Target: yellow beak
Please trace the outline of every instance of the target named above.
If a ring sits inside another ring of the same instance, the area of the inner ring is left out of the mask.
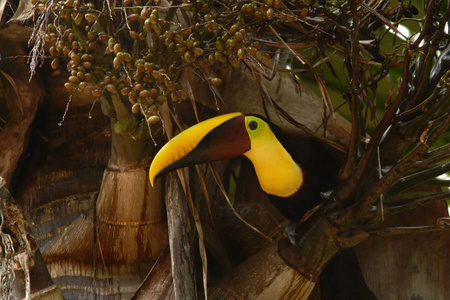
[[[236,112],[223,115],[212,118],[199,123],[187,129],[176,136],[164,145],[154,158],[150,167],[149,174],[150,181],[153,186],[155,180],[165,174],[176,169],[191,165],[228,159],[241,155],[250,149],[250,140],[246,128],[245,121],[245,117],[242,113]]]

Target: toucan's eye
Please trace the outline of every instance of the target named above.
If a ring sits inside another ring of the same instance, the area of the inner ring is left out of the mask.
[[[255,121],[250,121],[248,125],[249,129],[252,130],[256,130],[258,126],[258,123]]]

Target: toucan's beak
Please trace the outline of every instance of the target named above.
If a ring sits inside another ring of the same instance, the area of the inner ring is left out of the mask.
[[[163,146],[154,158],[150,167],[149,176],[152,186],[155,180],[165,174],[176,169],[191,165],[229,159],[236,157],[250,150],[250,139],[246,129],[245,116],[241,113],[230,113],[206,120],[195,125],[187,129],[176,136]]]

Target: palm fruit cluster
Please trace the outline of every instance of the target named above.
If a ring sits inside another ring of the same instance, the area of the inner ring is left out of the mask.
[[[65,87],[70,91],[79,91],[88,90],[101,100],[103,111],[109,116],[118,116],[117,107],[112,99],[120,99],[135,120],[130,128],[115,127],[120,134],[134,134],[142,122],[155,123],[159,122],[159,107],[167,101],[179,102],[187,98],[187,94],[176,81],[186,66],[190,66],[213,87],[221,84],[220,75],[224,69],[240,66],[242,61],[250,61],[258,63],[270,57],[270,45],[261,45],[262,38],[268,33],[267,25],[280,26],[295,25],[298,31],[306,33],[311,30],[303,25],[301,20],[310,14],[317,15],[321,6],[314,5],[313,0],[218,1],[188,0],[162,5],[160,0],[93,1],[83,0],[38,0],[35,4],[37,13],[46,14],[45,40],[49,48],[52,69],[57,69],[65,66],[69,74]]]

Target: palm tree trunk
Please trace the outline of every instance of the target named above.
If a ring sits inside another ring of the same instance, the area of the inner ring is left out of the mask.
[[[154,261],[159,255],[167,244],[167,229],[162,186],[161,182],[157,182],[152,188],[148,179],[148,169],[152,151],[151,143],[147,140],[135,140],[130,137],[120,136],[112,130],[112,155],[105,171],[99,195],[97,201],[96,213],[99,243],[103,246],[103,257],[106,261],[117,262],[131,262]]]

